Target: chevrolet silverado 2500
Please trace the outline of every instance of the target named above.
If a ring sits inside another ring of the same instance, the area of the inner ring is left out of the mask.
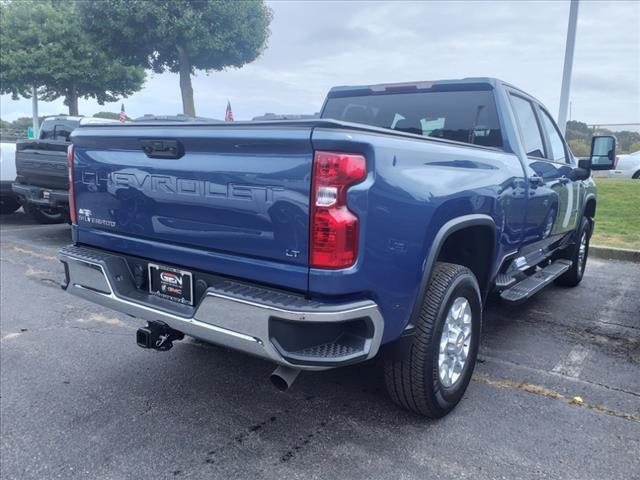
[[[139,346],[165,351],[185,335],[259,356],[279,365],[271,378],[279,388],[288,388],[300,371],[333,368],[382,356],[389,395],[398,405],[430,417],[442,417],[457,405],[471,377],[478,350],[483,304],[490,293],[499,294],[505,302],[520,303],[551,282],[574,287],[583,279],[597,200],[590,170],[611,168],[615,154],[614,137],[594,137],[591,158],[577,163],[550,114],[540,102],[520,90],[496,79],[478,79],[334,88],[329,93],[319,119],[295,121],[172,124],[86,125],[74,130],[69,151],[73,245],[60,250],[68,292],[148,322],[136,332]]]

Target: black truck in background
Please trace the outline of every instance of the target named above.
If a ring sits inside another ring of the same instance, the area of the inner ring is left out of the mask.
[[[16,165],[16,179],[12,186],[14,192],[25,211],[37,221],[41,223],[59,223],[67,221],[69,217],[68,191],[69,187],[67,159],[67,149],[70,144],[70,134],[79,125],[82,117],[68,116],[48,117],[43,121],[38,139],[20,141],[16,143],[15,161]]]
[[[25,211],[37,221],[44,224],[69,222],[69,207],[68,194],[69,186],[67,156],[67,149],[70,144],[70,136],[73,130],[81,124],[100,123],[118,123],[117,120],[99,118],[72,116],[56,116],[47,118],[43,121],[38,139],[17,142],[15,155],[16,179],[11,188]],[[147,114],[132,121],[136,122],[195,122],[199,121],[218,122],[222,121],[201,117],[194,118],[183,115],[158,115]]]

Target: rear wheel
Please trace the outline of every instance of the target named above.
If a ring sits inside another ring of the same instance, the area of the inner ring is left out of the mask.
[[[16,199],[11,197],[0,197],[0,214],[9,214],[13,213],[20,208],[20,205]]]
[[[410,350],[403,360],[386,360],[385,365],[385,381],[388,392],[392,400],[401,407],[431,418],[439,418],[450,412],[461,399],[469,383],[476,361],[479,342],[482,309],[478,283],[472,272],[464,266],[438,262],[435,267],[430,284],[424,297]]]
[[[591,233],[591,224],[587,218],[583,217],[576,235],[577,242],[564,252],[563,257],[572,261],[572,265],[565,273],[555,280],[555,284],[572,287],[577,286],[582,280],[588,257],[589,244]]]
[[[636,172],[635,172],[632,177],[634,179],[640,179],[640,171]]]
[[[59,209],[51,208],[39,207],[29,204],[25,208],[26,211],[33,219],[42,224],[53,224],[62,223],[67,221],[67,217],[66,212]]]

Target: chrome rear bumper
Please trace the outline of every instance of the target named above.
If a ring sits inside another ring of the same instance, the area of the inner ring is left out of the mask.
[[[366,360],[375,356],[380,346],[383,330],[383,319],[377,305],[370,299],[337,304],[316,302],[297,295],[218,277],[210,283],[196,306],[182,305],[150,294],[135,286],[133,275],[125,258],[108,252],[79,246],[67,246],[60,251],[59,257],[65,266],[66,282],[63,286],[68,292],[95,303],[143,320],[162,323],[185,334],[210,343],[221,345],[273,361],[279,364],[307,370],[319,370]]]

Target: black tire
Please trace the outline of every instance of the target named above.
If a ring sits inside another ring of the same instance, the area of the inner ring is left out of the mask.
[[[20,205],[18,201],[14,198],[10,197],[0,197],[0,214],[4,215],[13,213],[19,209]]]
[[[640,171],[633,173],[632,179],[640,179]]]
[[[562,257],[572,261],[572,265],[569,270],[555,280],[555,284],[563,286],[574,287],[580,283],[583,277],[588,257],[589,245],[591,234],[591,223],[587,218],[583,217],[580,224],[579,228],[576,233],[576,243],[563,252]],[[580,246],[584,240],[584,252],[581,260]]]
[[[435,266],[429,286],[424,297],[410,350],[402,360],[387,360],[384,365],[386,386],[391,399],[402,408],[412,411],[430,418],[440,418],[450,412],[458,403],[466,390],[475,366],[479,342],[482,310],[480,290],[475,275],[467,268],[459,265],[438,262]],[[471,326],[467,357],[459,376],[450,386],[445,386],[439,376],[439,364],[440,344],[446,317],[452,305],[460,297],[466,299],[470,307],[471,315]]]
[[[25,207],[25,211],[35,220],[39,223],[44,224],[54,224],[63,223],[67,221],[67,217],[66,212],[58,209],[46,209],[29,204]]]

